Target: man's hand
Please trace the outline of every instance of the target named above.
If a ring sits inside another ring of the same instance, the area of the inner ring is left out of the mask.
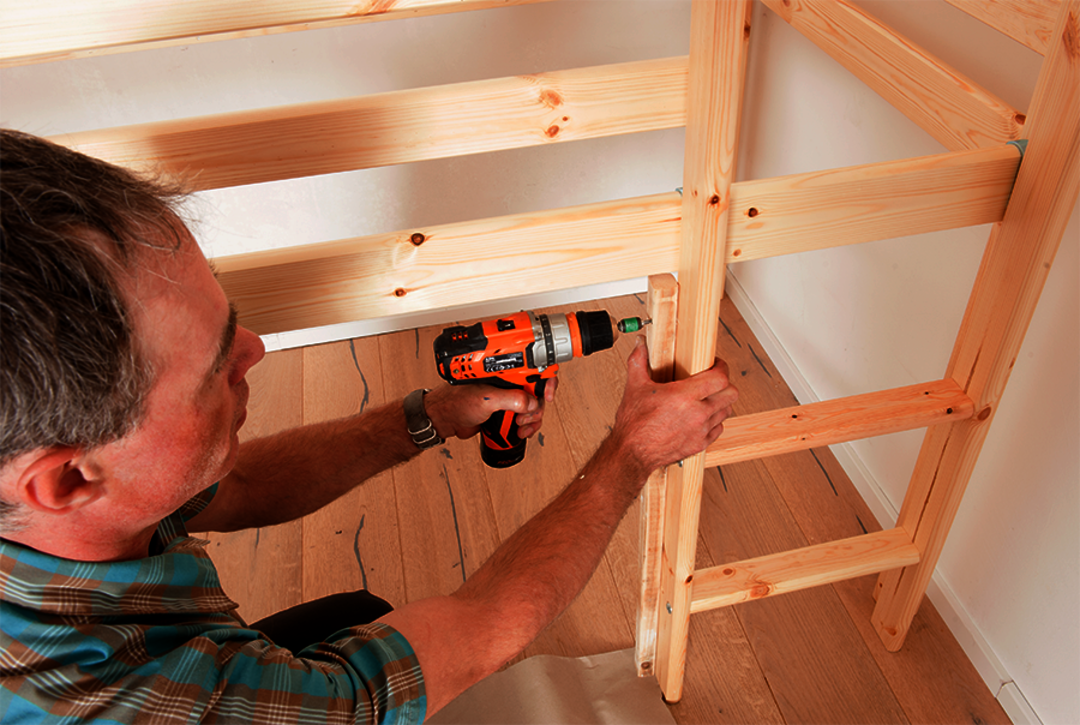
[[[485,385],[442,386],[425,395],[425,409],[440,436],[445,439],[452,437],[469,438],[477,434],[482,423],[498,410],[507,410],[517,413],[515,420],[519,427],[518,436],[527,438],[538,432],[542,424],[545,402],[553,400],[558,381],[552,380],[545,388],[544,400],[540,400],[523,390],[503,389]]]
[[[655,383],[650,376],[647,347],[640,342],[628,359],[628,377],[623,399],[617,412],[612,437],[616,439],[625,454],[636,458],[642,467],[648,472],[691,456],[707,448],[723,432],[723,423],[732,413],[731,407],[738,397],[738,390],[730,385],[728,365],[718,358],[711,368],[686,379],[665,384]]]

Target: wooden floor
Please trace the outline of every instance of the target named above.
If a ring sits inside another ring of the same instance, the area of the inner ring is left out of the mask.
[[[368,483],[331,506],[303,520],[274,528],[208,537],[227,592],[241,604],[241,614],[250,621],[295,604],[332,593],[364,587],[396,604],[453,591],[504,539],[563,486],[602,440],[619,401],[631,340],[624,337],[613,349],[562,365],[557,402],[546,414],[542,435],[530,442],[526,462],[506,472],[480,465],[476,440],[454,441]],[[902,652],[886,653],[869,624],[873,578],[869,577],[692,616],[684,700],[669,708],[679,723],[1005,723],[1007,718],[929,602],[924,601]],[[827,448],[725,467],[707,472],[699,547],[699,566],[714,565],[881,528]],[[251,373],[252,395],[245,435],[255,436],[303,423],[344,416],[400,398],[415,388],[440,385],[433,363],[432,342],[440,327],[273,353]],[[524,653],[583,656],[632,647],[637,585],[637,507],[625,519],[597,573],[575,604]],[[728,361],[741,394],[737,414],[794,405],[794,398],[732,304],[723,301],[717,353]],[[579,305],[572,309],[607,309],[616,318],[644,314],[643,298],[632,296]]]

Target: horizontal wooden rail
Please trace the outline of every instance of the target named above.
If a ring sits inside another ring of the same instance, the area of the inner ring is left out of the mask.
[[[1024,115],[976,83],[930,55],[861,10],[842,0],[762,0],[765,4],[951,151],[991,146],[1020,138]]]
[[[511,296],[515,290],[548,291],[676,271],[682,206],[677,191],[652,196],[412,230],[215,259],[222,285],[239,308],[244,325],[261,334],[388,316]],[[1019,151],[1011,146],[733,184],[727,263],[917,233],[1001,221],[1019,158]]]
[[[0,67],[151,48],[336,26],[375,20],[402,18],[538,2],[544,0],[261,0],[254,2],[243,0],[101,0],[73,2],[69,0],[5,0],[0,6]]]
[[[127,167],[183,175],[195,189],[204,190],[567,141],[678,127],[686,123],[687,58],[676,57],[390,92],[353,98],[136,125],[64,135],[53,140],[99,158]]]
[[[1015,40],[1043,55],[1047,53],[1051,35],[1061,4],[1061,0],[946,0],[951,4]]]
[[[728,263],[999,221],[1008,203],[1022,154],[1014,145],[1003,145],[988,149],[944,154],[739,183],[732,186],[732,211],[729,218]]]
[[[920,428],[939,423],[963,420],[972,417],[974,410],[973,403],[952,379],[937,381],[776,410],[733,417],[724,423],[724,432],[706,452],[706,465],[711,467],[881,435]]]
[[[906,531],[896,528],[723,565],[699,570],[694,575],[691,608],[692,613],[721,607],[898,568],[918,563],[921,555]]]
[[[518,295],[526,291],[536,293],[638,277],[676,269],[678,254],[678,193],[406,231],[332,243],[215,259],[220,283],[238,308],[243,325],[260,334],[455,306]]]

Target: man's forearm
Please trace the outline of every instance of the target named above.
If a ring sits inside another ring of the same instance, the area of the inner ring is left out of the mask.
[[[401,400],[359,415],[293,429],[242,444],[236,466],[223,482],[219,495],[231,500],[222,500],[220,510],[229,512],[228,517],[217,520],[211,530],[225,531],[272,525],[296,519],[322,508],[364,481],[417,455],[421,451],[408,434]]]
[[[418,652],[428,685],[429,712],[435,712],[472,683],[492,673],[525,648],[551,622],[569,606],[593,574],[616,529],[650,472],[624,453],[620,442],[609,437],[582,471],[560,495],[504,542],[487,562],[453,595],[412,603],[382,619],[401,631]],[[461,627],[462,620],[476,622],[479,627]]]

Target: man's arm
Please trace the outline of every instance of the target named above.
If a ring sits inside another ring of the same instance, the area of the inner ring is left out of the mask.
[[[738,392],[728,384],[727,366],[719,361],[709,370],[688,379],[664,385],[654,383],[648,375],[646,350],[641,344],[629,358],[627,387],[612,432],[583,470],[557,498],[501,545],[492,557],[452,595],[422,600],[404,606],[380,619],[402,633],[417,652],[426,683],[430,716],[474,683],[492,673],[519,653],[572,602],[591,577],[619,522],[653,470],[701,451],[721,433],[723,420],[729,415]]]
[[[368,479],[421,453],[408,432],[401,400],[356,416],[301,427],[242,443],[235,468],[221,481],[217,494],[207,508],[187,522],[189,531],[230,531],[272,525],[294,520],[324,507]],[[467,438],[479,432],[479,425],[497,410],[514,410],[524,438],[539,430],[544,407],[531,395],[519,390],[503,390],[480,385],[455,387],[443,386],[425,395],[425,409],[441,438]],[[549,386],[548,400],[554,393],[554,386]]]

